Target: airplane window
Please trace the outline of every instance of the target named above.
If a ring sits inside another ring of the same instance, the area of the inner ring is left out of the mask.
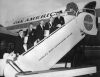
[[[19,21],[16,22],[19,23]]]
[[[32,21],[32,18],[31,19]]]
[[[29,21],[29,19],[26,20]]]
[[[21,22],[23,22],[22,19]]]

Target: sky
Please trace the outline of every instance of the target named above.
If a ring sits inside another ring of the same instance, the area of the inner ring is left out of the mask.
[[[66,4],[69,2],[73,2],[71,1],[75,2],[88,1],[86,0],[0,0],[0,24],[4,25],[6,28],[7,24],[6,25],[7,21],[11,21],[12,20],[20,17],[24,17],[32,15],[36,15],[45,13],[46,12],[54,10],[58,8],[60,8],[66,6]],[[98,1],[100,4],[100,1],[99,0],[95,0]],[[87,0],[90,1],[92,0]]]

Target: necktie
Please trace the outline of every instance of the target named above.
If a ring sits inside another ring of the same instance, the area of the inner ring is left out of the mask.
[[[52,24],[53,23],[48,23],[50,24],[49,27],[50,29],[52,25]]]

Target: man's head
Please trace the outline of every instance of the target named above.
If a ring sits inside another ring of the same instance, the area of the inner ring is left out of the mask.
[[[55,19],[51,16],[50,18],[50,22],[53,22],[54,20]]]
[[[40,26],[43,27],[44,25],[44,21],[40,21]]]
[[[29,28],[29,30],[32,30],[33,29],[33,25],[34,24],[30,23]]]
[[[23,38],[24,34],[23,30],[19,30],[19,31],[18,33],[21,38],[22,36]]]
[[[57,13],[57,17],[59,18],[60,17],[60,13],[58,11]]]
[[[61,12],[62,14],[62,11],[58,11],[60,12],[57,12],[57,16],[59,19]]]

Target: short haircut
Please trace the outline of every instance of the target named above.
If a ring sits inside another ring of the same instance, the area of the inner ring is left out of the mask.
[[[29,25],[33,25],[32,21],[30,24],[29,22]]]
[[[53,16],[50,16],[50,18],[53,18]]]
[[[20,29],[18,32],[18,33],[24,30]]]
[[[59,14],[63,12],[61,10],[55,13],[59,13]]]

